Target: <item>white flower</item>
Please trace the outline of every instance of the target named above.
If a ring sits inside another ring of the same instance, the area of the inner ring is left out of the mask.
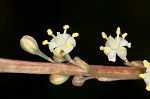
[[[51,41],[49,43],[48,40],[44,40],[43,42],[43,46],[44,45],[48,44],[49,46],[50,51],[55,55],[58,56],[63,56],[71,52],[76,45],[76,41],[75,41],[74,37],[76,37],[80,34],[76,33],[73,33],[71,37],[71,35],[66,33],[66,32],[69,27],[70,26],[66,25],[62,28],[64,28],[64,31],[61,35],[60,32],[57,32],[57,36],[56,36],[53,34],[52,33],[51,29],[48,29],[47,31],[48,35],[51,35],[53,37]]]
[[[105,44],[105,47],[101,46],[100,45],[100,50],[103,50],[106,55],[108,56],[108,60],[111,61],[115,62],[116,60],[116,53],[122,60],[126,61],[124,60],[127,60],[126,55],[127,57],[127,49],[123,46],[127,46],[129,48],[131,47],[131,43],[128,43],[125,38],[127,35],[127,33],[122,34],[122,37],[118,36],[120,35],[120,28],[118,27],[116,31],[117,36],[114,38],[110,35],[107,39],[107,34],[106,36],[105,32],[102,32],[102,37],[107,40]]]
[[[143,78],[146,84],[146,90],[150,91],[150,63],[146,60],[144,60],[143,63],[144,63],[144,67],[146,67],[146,72],[142,74],[139,74],[139,77]]]

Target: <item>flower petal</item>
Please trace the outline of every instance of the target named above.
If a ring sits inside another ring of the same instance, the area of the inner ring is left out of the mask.
[[[146,71],[146,73],[148,73],[150,77],[150,68],[147,68]]]
[[[53,38],[56,43],[58,46],[61,45],[65,44],[65,39],[63,38],[63,34],[60,34],[58,35],[54,38]],[[66,35],[65,34],[65,36],[66,36]]]
[[[105,46],[108,46],[112,48],[113,49],[117,49],[119,47],[119,43],[110,35],[107,40],[105,44]]]
[[[73,47],[71,46],[68,48],[64,47],[66,48],[62,48],[62,49],[64,52],[64,54],[66,54],[70,53],[73,49]]]
[[[114,62],[116,61],[116,50],[112,50],[107,54],[108,56],[108,60]]]
[[[52,53],[54,50],[57,46],[57,45],[53,39],[49,42],[49,48]]]
[[[120,46],[126,46],[130,48],[131,47],[131,43],[127,43],[129,42],[125,39],[120,37]]]
[[[76,42],[74,38],[73,37],[69,37],[66,41],[66,42],[70,42],[70,43],[74,48],[76,46]]]
[[[145,74],[144,80],[147,86],[149,86],[150,84],[150,68],[147,68],[146,71],[147,72],[143,74]]]
[[[117,50],[117,54],[122,60],[126,60],[127,52],[126,48],[125,47],[121,47],[121,50],[119,47]]]

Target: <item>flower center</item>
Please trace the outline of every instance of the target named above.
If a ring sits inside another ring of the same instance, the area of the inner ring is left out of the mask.
[[[106,46],[110,46],[113,50],[115,50],[119,48],[119,44],[113,37],[109,37],[106,43]]]
[[[65,45],[66,44],[66,40],[63,36],[63,34],[59,34],[58,36],[54,38],[57,45],[60,46]]]

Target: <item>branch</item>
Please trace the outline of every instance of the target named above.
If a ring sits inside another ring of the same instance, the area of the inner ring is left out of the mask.
[[[88,76],[92,76],[87,72],[85,71],[81,68],[77,66],[70,64],[62,63],[58,63],[40,62],[25,61],[9,59],[0,58],[0,72],[3,73],[19,73],[36,74],[56,74],[73,75],[71,76],[75,75]],[[89,65],[93,68],[95,76],[99,77],[121,79],[127,80],[134,79],[142,79],[138,77],[140,73],[144,73],[145,69],[143,68],[131,66],[112,66],[94,65]]]

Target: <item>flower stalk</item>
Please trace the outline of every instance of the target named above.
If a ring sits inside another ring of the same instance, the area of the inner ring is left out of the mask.
[[[10,59],[0,58],[0,72],[3,73],[17,73],[34,74],[59,74],[75,76],[75,75],[86,76],[92,76],[92,75],[81,68],[75,65],[71,64],[61,63],[62,64],[58,63],[40,62],[24,61],[20,60],[16,60]],[[97,77],[96,79],[102,78],[110,78],[108,81],[113,78],[113,79],[122,80],[128,80],[139,79],[143,79],[139,77],[139,74],[145,73],[145,68],[138,67],[134,66],[112,66],[94,65],[90,65],[92,69],[93,69],[95,73],[93,74]],[[107,81],[106,79],[104,81],[106,80]]]

